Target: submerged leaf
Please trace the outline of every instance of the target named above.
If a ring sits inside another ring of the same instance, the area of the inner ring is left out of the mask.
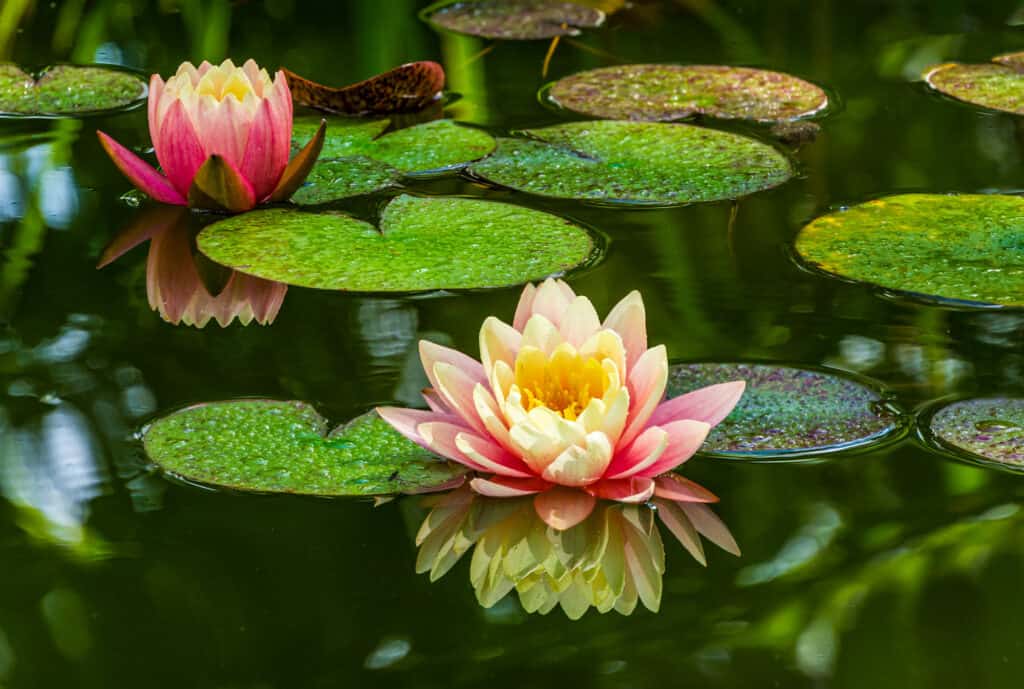
[[[886,197],[818,218],[802,229],[796,240],[796,249],[801,259],[811,267],[845,279],[868,283],[921,299],[965,306],[1024,306],[1024,198],[1006,195],[945,195],[909,194]]]
[[[820,87],[788,74],[765,70],[715,65],[685,65],[636,64],[607,67],[587,71],[563,78],[551,86],[548,96],[558,106],[593,117],[640,121],[672,121],[699,115],[730,119],[745,119],[765,122],[788,121],[810,116],[828,107],[828,96]]]
[[[793,171],[789,160],[773,147],[737,134],[681,124],[609,121],[573,123],[524,131],[528,139],[500,139],[495,154],[470,167],[470,173],[495,184],[543,196],[638,204],[677,204],[732,199],[780,185],[792,177]]]
[[[528,282],[575,268],[590,259],[595,245],[587,231],[557,216],[508,204],[459,198],[421,198],[405,195],[394,199],[382,213],[379,231],[368,223],[337,212],[307,213],[286,209],[270,209],[227,219],[205,227],[198,239],[199,249],[213,260],[246,273],[273,280],[306,287],[369,292],[399,292],[496,287]]]
[[[670,371],[668,396],[672,397],[706,386],[737,380],[746,381],[746,390],[733,412],[711,432],[701,452],[713,456],[741,459],[771,459],[816,455],[843,450],[868,447],[899,436],[904,426],[902,418],[888,402],[886,393],[838,372],[829,372],[777,365],[732,363],[700,363],[673,366]]]
[[[486,38],[510,40],[529,40],[578,35],[581,28],[597,28],[604,22],[605,16],[601,10],[576,3],[557,0],[460,0],[433,6],[425,11],[425,18],[436,27],[464,34]]]
[[[112,68],[93,66],[59,65],[46,69],[37,80],[12,63],[0,64],[0,115],[57,117],[87,115],[125,108],[142,102],[147,94],[146,82],[136,74]]]
[[[444,68],[436,62],[422,61],[402,65],[391,70],[358,83],[338,88],[325,86],[304,78],[286,69],[284,70],[295,103],[327,112],[352,115],[381,115],[416,111],[421,110],[437,100],[440,96],[445,84]]]
[[[145,430],[143,441],[147,455],[157,466],[170,475],[199,484],[250,492],[285,493],[328,496],[371,495],[417,492],[446,484],[464,474],[464,469],[436,457],[401,436],[373,412],[359,417],[327,434],[327,423],[312,406],[300,401],[236,400],[199,404],[158,419]]]

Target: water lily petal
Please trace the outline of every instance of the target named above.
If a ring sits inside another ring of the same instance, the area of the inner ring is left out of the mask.
[[[252,185],[256,196],[261,201],[269,196],[275,188],[283,173],[288,162],[287,156],[282,158],[279,154],[282,145],[274,138],[280,135],[280,131],[273,126],[271,107],[269,100],[263,100],[258,108],[250,129],[243,158],[239,167],[242,174]]]
[[[505,476],[521,478],[528,478],[534,476],[528,467],[519,459],[506,451],[499,445],[485,438],[469,433],[463,432],[456,435],[455,440],[455,445],[462,454],[468,457],[485,472]]]
[[[306,179],[314,166],[321,152],[325,140],[326,128],[326,120],[321,120],[321,124],[314,135],[301,151],[288,162],[276,186],[267,201],[274,203],[286,201],[296,192]]]
[[[162,120],[158,137],[153,142],[158,160],[168,179],[183,197],[187,197],[188,191],[196,173],[206,160],[206,156],[190,119],[181,100],[175,100]]]
[[[136,155],[103,132],[97,131],[102,146],[118,168],[135,186],[148,195],[159,202],[176,205],[186,205],[185,196],[176,189],[167,178],[162,175]]]
[[[592,512],[597,502],[596,498],[585,492],[578,490],[556,487],[537,495],[534,499],[534,508],[538,516],[549,526],[557,531],[564,531],[584,521]]]
[[[613,447],[606,435],[600,432],[595,432],[586,435],[584,443],[571,445],[558,454],[544,469],[541,475],[545,479],[558,485],[579,487],[593,483],[601,478],[612,459]]]
[[[478,415],[474,398],[474,389],[481,384],[479,380],[475,379],[461,369],[449,363],[442,361],[437,361],[433,368],[433,377],[435,384],[435,389],[441,396],[452,411],[457,414],[471,427],[481,434],[487,434],[486,427]]]
[[[541,283],[532,302],[531,311],[534,316],[539,315],[543,316],[558,329],[561,325],[565,314],[575,295],[569,296],[564,289],[565,284],[550,278]]]
[[[674,469],[692,457],[699,449],[706,439],[711,427],[704,422],[689,420],[672,422],[659,427],[669,434],[669,445],[658,461],[641,471],[640,475],[651,477],[658,476]]]
[[[707,565],[706,558],[700,538],[696,530],[684,511],[672,501],[655,498],[653,502],[657,509],[657,515],[684,548],[703,566]]]
[[[709,503],[718,502],[719,498],[702,486],[677,474],[667,473],[655,479],[655,495],[666,500],[681,502],[688,502]]]
[[[538,478],[522,479],[496,476],[489,479],[475,478],[470,483],[473,490],[482,495],[495,498],[518,497],[540,493],[552,487],[550,483]]]
[[[525,329],[527,323],[532,315],[532,305],[536,295],[537,289],[535,285],[531,284],[527,284],[524,288],[517,305],[514,316],[513,323],[513,327],[517,330],[521,332]]]
[[[637,361],[647,350],[647,337],[645,308],[642,297],[638,291],[633,291],[620,301],[609,313],[604,322],[604,327],[616,331],[623,340],[627,355],[627,363],[630,371],[635,366]]]
[[[591,301],[585,297],[580,296],[575,298],[567,307],[560,325],[560,329],[566,341],[578,348],[601,328],[600,319]]]
[[[420,424],[443,421],[450,422],[456,417],[452,416],[441,415],[431,411],[427,411],[392,407],[379,407],[375,409],[379,416],[406,438],[423,447],[429,449],[424,439],[419,435],[417,429]]]
[[[661,456],[669,445],[670,435],[666,430],[658,427],[649,427],[628,446],[617,453],[606,473],[608,479],[626,478],[638,474],[655,463]]]
[[[628,503],[642,503],[646,501],[653,495],[655,487],[654,481],[649,478],[634,477],[625,479],[603,480],[585,487],[587,492],[599,498]]]
[[[698,532],[724,550],[738,557],[741,553],[737,543],[726,525],[713,511],[704,504],[696,503],[677,503],[684,511]]]
[[[150,79],[148,93],[147,111],[148,123],[151,139],[155,140],[158,135],[159,129],[159,120],[157,116],[158,107],[162,97],[165,84],[164,80],[157,74],[153,74]]]
[[[417,434],[422,438],[428,449],[446,458],[466,466],[476,471],[487,471],[464,454],[457,446],[456,439],[460,434],[472,432],[460,424],[438,421],[430,422],[422,423],[416,427]]]
[[[251,185],[231,162],[215,153],[199,168],[194,177],[188,193],[189,207],[213,210],[224,210],[235,213],[239,213],[252,209],[256,204],[257,198]]]
[[[492,316],[485,320],[480,331],[480,344],[481,362],[486,372],[490,371],[496,361],[501,360],[512,366],[514,363],[522,342],[522,333],[511,326]]]
[[[627,381],[631,402],[631,410],[626,428],[619,443],[630,443],[649,423],[650,417],[662,401],[667,383],[668,373],[667,353],[664,345],[659,345],[646,351],[638,360],[635,367],[631,369]]]
[[[656,410],[649,420],[652,425],[661,425],[675,420],[692,419],[705,422],[714,427],[728,416],[743,395],[746,385],[745,381],[735,381],[708,386],[663,402]]]

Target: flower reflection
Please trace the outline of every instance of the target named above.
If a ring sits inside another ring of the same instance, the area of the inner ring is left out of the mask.
[[[136,221],[118,235],[105,250],[99,266],[104,267],[148,238],[150,242],[146,271],[148,303],[166,321],[175,325],[182,324],[203,328],[213,319],[222,327],[227,327],[236,319],[245,326],[253,321],[266,326],[275,320],[287,292],[287,285],[251,276],[218,266],[196,252],[194,242],[195,231],[191,226],[189,214],[184,209],[169,207],[156,207],[143,212]]]
[[[559,605],[570,619],[579,619],[592,607],[603,613],[614,610],[626,616],[632,613],[639,602],[652,612],[659,610],[666,556],[656,520],[656,516],[701,563],[705,562],[699,534],[737,556],[738,550],[727,529],[704,504],[658,500],[654,506],[600,501],[584,519],[565,529],[556,529],[541,518],[532,498],[488,498],[466,486],[446,494],[426,498],[431,508],[415,539],[420,548],[415,569],[435,581],[444,575],[471,549],[470,579],[480,604],[489,609],[514,590],[526,611],[546,614]],[[557,487],[547,492],[553,509],[573,510],[581,492]]]

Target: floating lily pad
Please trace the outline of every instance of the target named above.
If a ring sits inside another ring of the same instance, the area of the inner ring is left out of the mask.
[[[712,431],[702,451],[710,455],[738,459],[771,459],[797,457],[867,447],[899,435],[903,429],[902,418],[879,390],[843,374],[785,366],[735,363],[698,363],[673,366],[670,372],[668,396],[674,397],[704,386],[737,380],[747,381],[747,389],[734,411]]]
[[[442,66],[436,62],[422,61],[402,65],[394,69],[361,82],[340,88],[328,87],[306,79],[288,70],[284,70],[293,99],[296,103],[328,112],[355,115],[401,113],[421,110],[440,98],[445,82],[445,74]]]
[[[362,120],[334,118],[329,121],[323,150],[305,185],[291,199],[300,205],[321,204],[357,195],[375,192],[399,185],[403,176],[433,174],[455,169],[489,154],[495,149],[495,140],[486,132],[456,124],[448,120],[438,120],[386,133],[390,124],[388,120]],[[295,122],[293,133],[293,146],[300,146],[314,134],[319,121],[302,119]]]
[[[727,132],[681,124],[606,121],[578,122],[522,132],[531,138],[499,139],[496,153],[470,167],[470,173],[495,184],[543,196],[636,204],[676,204],[732,199],[776,186],[790,179],[793,173],[789,159],[772,147],[750,138]]]
[[[236,400],[198,404],[157,420],[146,429],[143,440],[146,453],[155,464],[170,475],[199,484],[261,493],[287,493],[326,496],[375,495],[415,492],[445,484],[465,473],[463,468],[440,459],[402,437],[372,411],[327,434],[328,424],[308,403],[294,401]]]
[[[1024,398],[983,398],[958,401],[942,407],[932,414],[925,430],[939,445],[956,452],[965,459],[1013,470],[1024,472]]]
[[[207,226],[198,237],[198,248],[212,260],[245,273],[288,284],[325,289],[370,292],[404,292],[497,287],[524,283],[575,268],[589,260],[595,248],[589,232],[558,216],[503,203],[457,198],[421,198],[405,195],[394,199],[382,213],[379,231],[368,223],[337,212],[308,213],[289,209],[270,209],[232,217]]]
[[[923,78],[932,88],[946,95],[971,104],[991,109],[1017,114],[1024,114],[1024,53],[1013,53],[994,57],[992,63],[972,64],[950,63],[933,66],[925,71]]]
[[[56,117],[63,116],[78,116],[120,109],[142,102],[147,93],[146,83],[136,74],[102,67],[59,65],[49,68],[36,79],[15,64],[0,64],[0,115]]]
[[[562,79],[553,84],[547,94],[550,100],[561,107],[593,117],[640,121],[667,121],[683,119],[696,115],[770,122],[794,120],[818,113],[828,106],[828,96],[820,87],[788,74],[765,70],[714,65],[675,65],[638,64],[604,67],[579,73]]]
[[[865,282],[933,301],[980,306],[1024,306],[1024,198],[1005,195],[938,195],[912,194],[883,198],[818,218],[803,229],[797,237],[796,248],[801,258],[812,267],[849,280]]]
[[[546,39],[558,36],[574,36],[579,34],[581,28],[597,28],[604,22],[605,14],[598,9],[571,2],[552,0],[476,0],[444,3],[427,8],[424,15],[428,21],[437,27],[459,33],[493,39],[518,40]]]

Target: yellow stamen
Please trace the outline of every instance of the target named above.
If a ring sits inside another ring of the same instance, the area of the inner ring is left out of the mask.
[[[515,382],[522,392],[524,407],[528,411],[538,407],[545,407],[556,412],[568,420],[575,421],[594,397],[603,397],[610,381],[598,358],[580,356],[573,348],[563,344],[548,357],[538,349],[526,346],[522,349],[516,359]]]

